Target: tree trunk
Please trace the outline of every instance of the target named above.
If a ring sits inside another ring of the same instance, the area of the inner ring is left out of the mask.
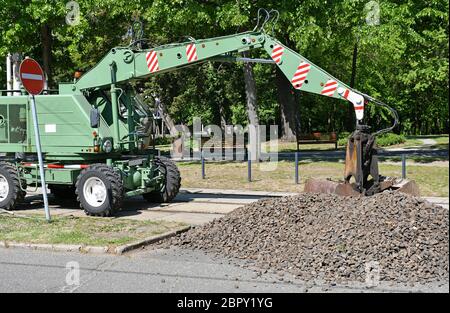
[[[41,28],[41,33],[42,51],[43,69],[44,71],[47,76],[47,87],[48,89],[51,84],[52,80],[51,63],[52,37],[51,34],[51,30],[48,24],[44,24]]]
[[[163,123],[162,124],[163,129],[165,124],[171,136],[177,136],[178,132],[175,127],[175,124],[173,120],[170,116],[168,112],[166,107],[160,99],[156,97],[155,100],[155,106],[160,112]]]
[[[355,86],[356,75],[357,63],[358,43],[355,43],[353,52],[352,65],[352,70],[350,83],[350,87],[354,88]]]
[[[355,88],[356,78],[357,62],[358,46],[358,42],[355,42],[353,51],[352,64],[352,69],[350,82],[350,86],[351,88]],[[348,103],[348,110],[347,127],[347,131],[353,131],[354,129],[354,115],[353,111],[354,111],[353,105],[350,104],[352,103]]]
[[[244,76],[245,86],[247,105],[247,112],[250,125],[259,126],[259,120],[257,112],[257,98],[256,83],[254,77],[253,68],[253,64],[249,63],[244,63]],[[243,57],[249,57],[248,52],[243,52]]]
[[[278,100],[280,108],[281,114],[281,128],[282,140],[291,141],[295,141],[298,129],[297,120],[298,116],[295,93],[290,83],[278,67],[276,70],[276,83],[278,94]]]
[[[221,129],[225,129],[226,125],[227,127],[227,122],[225,109],[223,105],[219,105],[220,121],[220,123]]]

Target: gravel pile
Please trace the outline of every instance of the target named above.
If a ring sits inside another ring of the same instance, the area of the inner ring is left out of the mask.
[[[166,246],[174,245],[209,251],[224,256],[246,260],[248,265],[258,268],[263,272],[273,271],[281,275],[289,273],[306,280],[318,278],[329,282],[366,281],[366,270],[376,270],[379,274],[380,280],[410,283],[418,282],[422,283],[439,280],[448,280],[449,252],[449,211],[417,198],[400,193],[385,192],[371,197],[343,197],[321,194],[304,194],[292,197],[264,199],[236,210],[226,216],[173,238],[166,242]]]

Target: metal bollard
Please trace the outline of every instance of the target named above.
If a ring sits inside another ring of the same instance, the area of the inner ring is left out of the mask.
[[[201,152],[201,167],[202,179],[205,179],[206,175],[205,174],[205,162],[203,150]]]
[[[295,152],[295,184],[299,184],[299,163],[298,165],[299,161],[299,157],[298,152]]]
[[[252,181],[251,162],[251,155],[249,150],[248,153],[248,182],[251,182]]]
[[[406,179],[406,155],[404,154],[402,154],[402,178],[405,179]]]

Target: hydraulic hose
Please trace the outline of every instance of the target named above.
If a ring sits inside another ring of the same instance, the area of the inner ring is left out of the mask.
[[[391,131],[398,125],[399,121],[399,117],[397,111],[393,108],[385,103],[382,102],[368,95],[362,93],[363,96],[369,101],[377,105],[387,108],[390,112],[394,119],[394,120],[393,124],[389,127],[388,128],[382,129],[372,134],[373,136],[377,136]]]

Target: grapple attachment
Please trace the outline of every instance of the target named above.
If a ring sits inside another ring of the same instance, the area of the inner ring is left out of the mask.
[[[375,145],[375,136],[368,132],[369,128],[361,124],[354,133],[349,137],[346,152],[344,176],[344,180],[340,182],[330,180],[308,179],[306,182],[304,192],[329,193],[345,196],[360,195],[370,196],[385,190],[395,190],[410,194],[415,196],[419,196],[419,190],[417,184],[413,181],[402,179],[382,176],[379,174],[377,152]],[[352,176],[355,182],[350,182]]]
[[[342,196],[351,196],[366,195],[366,194],[358,192],[355,183],[347,183],[343,181],[322,180],[318,179],[311,178],[306,181],[304,192],[319,193],[336,194]],[[415,182],[407,179],[396,178],[390,177],[385,177],[381,176],[380,188],[379,188],[378,192],[389,190],[397,191],[416,196],[420,196],[419,188]]]

